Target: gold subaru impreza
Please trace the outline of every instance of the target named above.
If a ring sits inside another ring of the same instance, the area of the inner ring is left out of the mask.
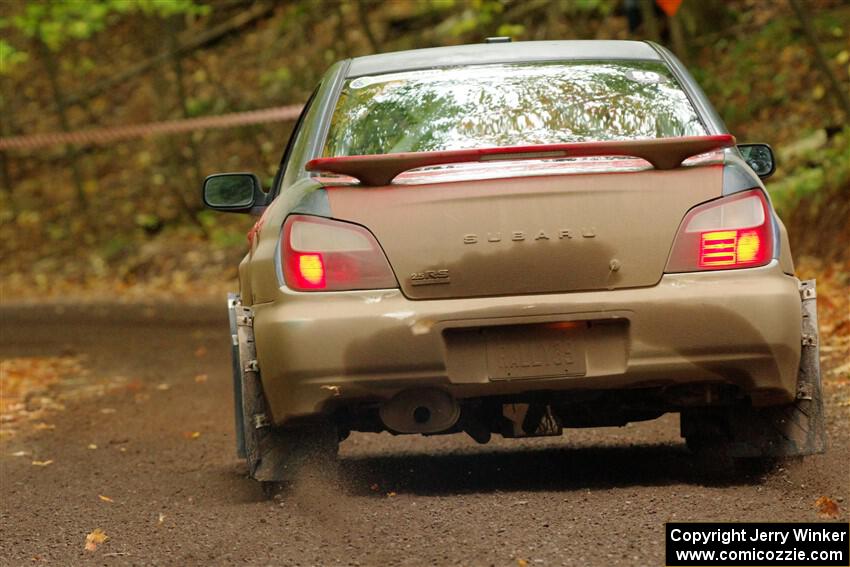
[[[697,84],[673,54],[653,43],[622,41],[497,42],[380,54],[339,61],[326,72],[297,122],[270,190],[265,191],[252,173],[227,173],[208,176],[203,189],[204,204],[214,209],[260,216],[249,235],[250,250],[239,266],[240,291],[230,296],[237,445],[256,480],[286,481],[313,457],[331,455],[350,431],[435,435],[464,432],[484,444],[495,434],[513,438],[562,434],[563,428],[616,426],[680,412],[682,437],[697,451],[721,450],[737,459],[759,459],[810,454],[825,449],[814,284],[796,279],[786,232],[761,181],[774,170],[773,154],[766,144],[737,144]]]

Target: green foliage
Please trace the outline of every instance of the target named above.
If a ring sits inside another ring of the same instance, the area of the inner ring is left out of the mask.
[[[770,65],[765,64],[768,58],[776,60],[778,56],[789,59],[797,54],[788,46],[793,44],[791,40],[792,28],[786,19],[778,19],[768,23],[757,32],[729,41],[724,39],[717,42],[716,49],[722,56],[704,66],[693,69],[694,75],[712,99],[718,111],[731,126],[754,119],[762,108],[782,105],[786,102],[788,82],[782,71],[778,71],[776,64]],[[783,46],[787,51],[783,53],[769,50],[769,46]],[[729,65],[728,61],[734,61],[735,65]]]
[[[22,11],[7,21],[0,23],[0,28],[10,25],[25,36],[42,42],[52,50],[57,51],[69,40],[84,40],[106,28],[111,22],[114,15],[138,13],[164,18],[181,14],[193,15],[207,13],[210,8],[190,0],[54,0],[49,2],[27,3]]]
[[[267,86],[274,83],[282,83],[288,86],[288,85],[292,83],[293,77],[291,70],[288,67],[284,66],[278,68],[275,70],[263,73],[260,78],[262,86]]]
[[[147,213],[139,213],[135,215],[135,224],[141,228],[148,230],[153,230],[161,226],[162,222],[155,214]]]
[[[216,225],[212,230],[210,234],[210,240],[214,246],[220,249],[243,249],[246,245],[246,236],[244,231],[230,227],[224,227]]]
[[[610,14],[617,8],[618,2],[614,0],[577,0],[565,4],[565,8],[570,12],[575,13],[586,13],[592,15],[596,15],[604,17]]]
[[[504,23],[499,26],[497,33],[498,36],[505,36],[513,38],[514,40],[518,40],[522,39],[525,34],[526,30],[525,26],[520,24],[510,24]]]
[[[134,243],[131,239],[124,235],[116,235],[107,240],[100,248],[100,255],[107,261],[112,261],[128,251],[133,249]]]
[[[269,96],[274,97],[283,97],[290,93],[296,81],[296,78],[289,67],[285,66],[281,66],[273,70],[262,72],[260,76],[260,85]]]
[[[189,117],[203,116],[212,112],[215,106],[216,100],[212,98],[198,97],[189,97],[186,102],[186,109]]]
[[[500,2],[496,0],[472,0],[466,9],[457,16],[448,20],[450,24],[448,30],[451,36],[460,37],[476,31],[480,31],[486,34],[492,29],[492,24],[504,10],[504,5]]]
[[[799,129],[785,118],[791,113],[796,119],[814,129],[835,125],[836,117],[827,111],[833,100],[827,80],[815,63],[811,48],[802,38],[796,17],[775,17],[742,33],[705,43],[701,59],[690,69],[732,131],[740,137],[750,136],[751,141],[769,141],[774,143],[799,136]],[[845,89],[848,75],[847,63],[850,58],[844,31],[850,12],[824,11],[814,16],[812,22],[819,39],[821,49],[830,61]],[[748,19],[742,17],[742,26]],[[836,21],[845,27],[837,26]]]
[[[222,223],[221,214],[208,210],[203,210],[198,215],[199,220],[209,235],[209,239],[215,248],[222,249],[243,249],[246,245],[246,234],[243,226],[233,226]]]
[[[809,202],[817,208],[823,201],[842,194],[850,198],[850,127],[846,127],[843,131],[837,135],[824,147],[813,147],[794,159],[789,172],[781,178],[768,184],[772,199],[780,215],[786,217],[803,201]]]
[[[5,40],[0,39],[0,76],[7,74],[13,70],[18,65],[27,61],[28,57],[27,53],[17,49]]]

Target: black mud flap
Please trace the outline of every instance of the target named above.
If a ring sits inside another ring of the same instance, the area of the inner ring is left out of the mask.
[[[728,408],[719,415],[715,414],[713,419],[693,419],[683,414],[682,427],[684,437],[698,441],[725,437],[724,448],[727,456],[738,459],[796,457],[822,453],[826,450],[826,437],[819,357],[819,337],[816,304],[815,280],[807,280],[800,283],[802,319],[801,352],[796,401],[791,405],[762,408],[745,406]]]

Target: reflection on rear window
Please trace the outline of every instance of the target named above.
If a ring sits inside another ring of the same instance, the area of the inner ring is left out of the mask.
[[[324,152],[326,156],[358,155],[584,141],[702,135],[706,132],[686,95],[663,63],[643,61],[617,61],[595,62],[578,62],[452,67],[354,78],[346,81],[334,113]]]

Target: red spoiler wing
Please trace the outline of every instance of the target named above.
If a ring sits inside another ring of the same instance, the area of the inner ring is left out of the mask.
[[[439,151],[347,156],[313,159],[306,164],[306,170],[330,172],[349,176],[358,179],[363,185],[382,186],[390,184],[395,177],[403,172],[422,167],[456,163],[504,160],[547,159],[599,156],[630,156],[644,159],[658,169],[675,169],[687,158],[714,150],[735,146],[735,138],[729,134],[721,135],[617,141],[585,142]]]

